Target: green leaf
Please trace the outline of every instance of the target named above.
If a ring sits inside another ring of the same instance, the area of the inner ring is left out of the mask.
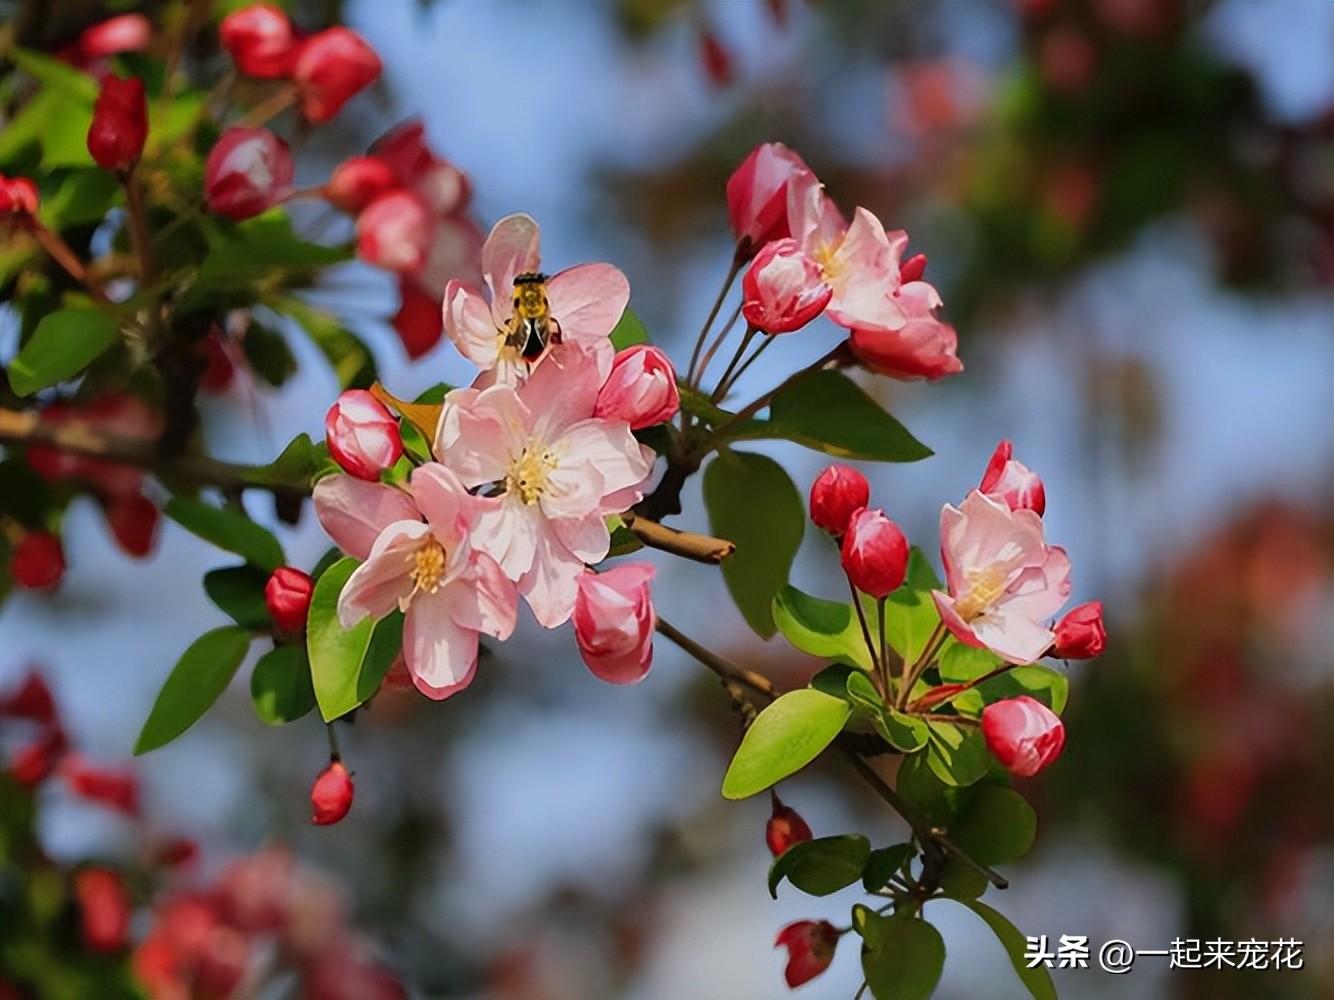
[[[270,284],[287,272],[293,281],[316,270],[349,260],[352,255],[348,248],[335,248],[299,239],[285,211],[276,209],[222,230],[199,270],[196,283],[199,289],[231,289],[248,287],[263,282]]]
[[[241,556],[253,565],[271,572],[285,563],[282,547],[270,532],[244,515],[180,496],[174,496],[163,509],[166,515],[197,536],[225,550]]]
[[[351,388],[368,388],[376,381],[376,367],[370,351],[362,341],[342,326],[336,317],[293,296],[287,296],[268,303],[275,310],[289,316],[299,324],[328,361],[342,389]]]
[[[974,900],[985,892],[989,884],[986,876],[956,858],[948,858],[940,871],[939,882],[941,891],[948,897],[959,900]]]
[[[950,838],[958,848],[982,864],[1004,864],[1017,860],[1027,853],[1035,839],[1037,820],[1035,811],[1019,793],[1010,788],[988,785],[978,789],[961,818],[950,829]]]
[[[939,671],[942,681],[946,683],[962,683],[972,681],[1002,666],[1004,661],[996,654],[989,650],[958,643],[949,648],[939,659]]]
[[[889,744],[904,753],[912,754],[928,744],[929,733],[928,725],[924,719],[899,712],[886,705],[868,675],[855,671],[848,674],[846,694],[853,705],[870,718],[877,732]]]
[[[817,757],[839,734],[851,713],[851,708],[846,702],[815,690],[807,688],[786,693],[764,709],[747,731],[724,777],[721,794],[730,799],[741,799],[762,791],[804,767]]]
[[[863,886],[867,892],[875,892],[884,888],[892,877],[897,874],[917,856],[917,849],[912,843],[906,842],[872,851],[865,864],[862,875]]]
[[[809,682],[809,686],[814,689],[837,698],[847,700],[847,681],[854,669],[845,664],[835,663],[818,672]]]
[[[356,695],[359,706],[376,694],[387,672],[402,649],[402,635],[405,618],[402,612],[394,611],[376,624],[369,649],[358,673],[356,689]]]
[[[972,911],[985,922],[1004,948],[1015,972],[1034,1000],[1057,1000],[1057,994],[1048,969],[1040,964],[1030,969],[1026,956],[1027,948],[1027,938],[1005,917],[993,908],[976,900],[956,899],[959,903]]]
[[[766,456],[724,450],[705,469],[703,489],[713,534],[735,542],[737,551],[721,565],[723,576],[735,603],[750,627],[763,638],[770,638],[776,630],[772,609],[774,598],[785,585],[804,531],[804,510],[800,494],[781,465]]]
[[[636,313],[627,307],[622,316],[610,334],[613,346],[618,352],[634,345],[651,342],[646,329]]]
[[[858,881],[871,853],[869,841],[862,835],[842,835],[815,839],[793,845],[775,860],[771,866],[767,883],[772,897],[777,898],[777,887],[785,877],[799,890],[814,896],[827,896]]]
[[[1022,695],[1029,695],[1042,702],[1058,714],[1062,712],[1068,700],[1069,681],[1065,674],[1043,666],[1030,665],[1015,668],[980,685],[975,689],[987,704]]]
[[[682,383],[678,383],[678,389],[682,410],[701,421],[708,428],[719,427],[730,422],[735,414],[720,407],[709,399],[708,395]],[[746,421],[743,426],[750,427],[756,421]],[[734,436],[729,433],[729,440]]]
[[[872,666],[870,653],[852,605],[813,597],[790,585],[784,585],[773,600],[772,617],[779,632],[796,648],[811,655],[866,669]]]
[[[919,441],[847,376],[839,371],[826,370],[804,378],[780,392],[773,399],[768,420],[750,422],[738,427],[736,434],[728,433],[728,439],[783,438],[835,457],[893,462],[913,462],[929,457],[934,453]]]
[[[62,93],[51,92],[49,111],[50,117],[45,124],[41,137],[42,150],[41,165],[44,170],[51,171],[63,168],[92,168],[96,166],[87,147],[87,135],[93,119],[91,106],[78,99]]]
[[[973,789],[953,786],[941,780],[929,764],[926,754],[916,754],[905,758],[899,769],[895,786],[897,791],[924,823],[931,827],[942,827],[949,828],[967,805],[967,800]]]
[[[34,50],[13,49],[8,54],[19,68],[42,84],[43,88],[75,99],[91,108],[98,95],[98,86],[93,77],[60,60]]]
[[[247,361],[258,376],[271,386],[280,387],[297,371],[297,362],[281,333],[263,325],[252,321],[247,328],[243,342],[243,348]]]
[[[240,626],[228,626],[210,631],[199,637],[183,654],[164,684],[136,742],[134,754],[142,754],[167,744],[183,733],[207,711],[226,688],[245,656],[251,641],[250,633]]]
[[[116,174],[100,169],[73,171],[65,176],[55,194],[42,202],[38,214],[40,219],[48,228],[59,231],[68,227],[100,222],[120,196],[121,187]]]
[[[9,367],[9,380],[15,395],[25,396],[76,376],[118,339],[119,329],[116,317],[107,310],[68,308],[50,313],[41,319],[32,335]]]
[[[966,728],[952,723],[932,721],[929,725],[930,735],[926,756],[928,765],[941,780],[951,785],[966,786],[973,784],[986,775],[990,769],[992,758],[986,748],[980,731],[975,727]]]
[[[307,628],[307,646],[317,704],[326,722],[345,715],[374,695],[401,648],[404,615],[396,611],[380,621],[366,618],[351,629],[343,629],[339,623],[336,610],[338,598],[347,580],[359,565],[355,559],[341,558],[318,576],[312,596]]]
[[[232,618],[237,624],[252,630],[267,629],[272,625],[264,594],[269,574],[250,564],[216,569],[205,574],[203,581],[205,592],[217,607]]]
[[[903,913],[882,919],[861,954],[863,973],[874,997],[878,1000],[928,1000],[934,991],[943,970],[945,951],[943,940],[934,926],[923,919]]]
[[[297,646],[279,645],[260,658],[251,675],[251,691],[256,714],[264,722],[271,725],[283,724],[303,717],[315,707],[315,697],[311,679],[311,673],[305,650]]]
[[[932,590],[941,588],[941,584],[926,558],[917,547],[911,550],[907,577],[904,584],[890,595],[887,601],[885,630],[887,643],[908,663],[914,663],[925,648],[928,640],[940,622],[939,614],[931,597]]]
[[[296,436],[276,459],[268,465],[251,470],[250,475],[252,481],[266,485],[290,487],[305,490],[317,479],[327,473],[338,471],[337,465],[333,462],[323,441],[316,443],[307,434],[303,433]]]

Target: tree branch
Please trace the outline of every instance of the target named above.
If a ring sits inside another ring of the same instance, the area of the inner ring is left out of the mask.
[[[627,527],[644,545],[695,561],[713,565],[719,564],[735,551],[735,544],[728,540],[682,531],[668,527],[646,517],[637,516],[631,511],[621,515]]]

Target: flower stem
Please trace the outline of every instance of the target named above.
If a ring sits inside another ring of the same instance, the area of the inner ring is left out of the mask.
[[[341,755],[333,721],[326,723],[326,731],[330,754],[330,758],[331,762],[337,762],[341,761]]]
[[[33,237],[46,253],[58,264],[78,283],[88,289],[93,296],[103,302],[109,301],[104,291],[91,280],[87,268],[60,235],[34,219],[31,230]]]
[[[691,355],[686,377],[687,385],[696,385],[695,371],[704,342],[722,307],[724,301],[744,263],[740,253],[734,253],[723,285],[698,335]]]
[[[134,165],[129,170],[122,173],[121,178],[126,195],[131,241],[136,255],[140,262],[140,286],[145,287],[151,285],[156,276],[151,234],[149,229],[146,210],[141,188],[138,182]]]
[[[714,441],[724,437],[727,430],[753,416],[771,401],[774,396],[805,378],[822,370],[832,362],[843,356],[847,348],[844,341],[809,365],[794,373],[773,389],[763,394],[713,431],[706,443],[705,453],[711,448]]]
[[[764,352],[776,339],[776,336],[771,335],[765,337],[757,350],[736,370],[731,379],[725,387],[720,386],[720,400],[737,383],[747,370]]]
[[[887,697],[892,690],[887,651],[886,626],[886,598],[879,598],[877,602],[877,618],[879,641],[879,654],[884,686]]]
[[[282,87],[263,101],[251,108],[241,120],[236,123],[236,127],[249,128],[260,127],[294,104],[298,96],[298,88],[290,84]]]
[[[719,333],[704,353],[696,373],[696,382],[702,384],[704,376],[710,363],[721,345],[727,338],[740,315],[741,308],[739,304],[733,311],[727,320],[722,326]]]
[[[852,597],[852,604],[858,618],[866,645],[876,674],[883,679],[886,677],[882,662],[879,657],[876,645],[872,638],[858,591],[850,576],[847,576],[849,586]],[[882,693],[885,697],[889,697],[889,690],[886,683]]]
[[[903,683],[896,706],[900,711],[906,707],[912,687],[929,666],[949,634],[942,622],[937,622],[922,651],[910,668],[905,665]]]
[[[726,368],[710,398],[712,402],[717,403],[725,395],[728,379],[732,374],[738,363],[758,331],[755,326],[749,324],[737,349]],[[701,370],[701,379],[709,361],[707,357]]]

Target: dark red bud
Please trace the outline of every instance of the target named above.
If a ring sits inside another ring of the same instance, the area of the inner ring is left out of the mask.
[[[24,535],[14,550],[11,563],[11,573],[14,580],[19,586],[29,589],[53,589],[61,582],[66,566],[62,547],[59,537],[47,531],[33,531]]]
[[[317,825],[330,825],[339,822],[346,816],[353,802],[354,788],[351,775],[340,761],[335,760],[318,776],[312,788],[311,799],[313,810],[312,822]]]
[[[793,809],[783,804],[776,793],[771,791],[772,812],[766,826],[766,842],[772,854],[777,858],[794,845],[813,839],[812,831],[804,819]]]
[[[310,575],[292,567],[284,566],[274,571],[265,586],[265,599],[271,617],[280,630],[290,632],[304,631],[314,584]]]
[[[104,169],[120,171],[128,169],[142,154],[146,141],[148,128],[146,99],[143,81],[136,77],[124,79],[109,74],[102,80],[102,88],[95,103],[92,122],[87,137],[87,147],[94,160]]]
[[[868,504],[870,496],[870,486],[865,477],[857,470],[844,465],[831,465],[821,472],[812,483],[810,494],[810,514],[812,523],[840,539],[846,531],[849,521],[854,513]]]
[[[928,262],[925,254],[916,254],[900,264],[900,277],[902,282],[906,283],[921,280],[923,276]]]
[[[1106,633],[1102,613],[1102,601],[1093,601],[1078,606],[1066,614],[1055,627],[1055,638],[1051,655],[1064,659],[1088,659],[1101,655],[1106,643]]]

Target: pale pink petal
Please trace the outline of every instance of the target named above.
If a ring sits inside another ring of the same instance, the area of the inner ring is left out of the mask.
[[[426,463],[412,472],[411,485],[417,505],[430,525],[435,536],[447,550],[453,551],[465,538],[476,510],[476,499],[469,494],[454,472],[439,463]]]
[[[1051,631],[1019,614],[1009,613],[1007,609],[998,607],[972,622],[972,628],[981,642],[1008,662],[1019,664],[1029,664],[1040,658],[1051,645],[1055,635]]]
[[[562,438],[565,454],[562,464],[578,462],[597,471],[603,479],[605,492],[611,493],[642,484],[652,472],[655,453],[635,440],[627,423],[593,418],[582,421],[568,428]]]
[[[455,214],[438,217],[434,233],[423,268],[416,280],[427,294],[438,301],[444,298],[449,280],[457,279],[471,285],[479,284],[483,281],[480,266],[480,259],[483,236],[475,222],[467,215]]]
[[[381,531],[392,522],[419,519],[420,515],[411,497],[395,487],[364,481],[341,473],[323,478],[314,487],[313,498],[316,514],[324,530],[343,551],[357,559],[366,559]]]
[[[1048,546],[1046,560],[1042,566],[1027,568],[1020,575],[1007,589],[1010,595],[1006,601],[1006,610],[1021,615],[1034,621],[1039,621],[1054,615],[1069,599],[1072,586],[1070,579],[1071,566],[1067,553],[1060,547]]]
[[[542,530],[537,534],[537,548],[532,567],[519,581],[519,589],[527,601],[535,617],[544,627],[553,628],[568,620],[573,611],[578,588],[578,578],[586,571],[583,561],[568,551],[552,531]]]
[[[585,517],[560,519],[552,522],[561,544],[572,554],[584,563],[593,564],[599,562],[606,557],[610,547],[610,535],[603,517],[599,512]]]
[[[468,686],[475,673],[478,655],[478,632],[456,624],[447,613],[447,602],[443,590],[435,593],[417,595],[407,613],[403,636],[404,657],[416,685],[422,693],[436,700],[444,699]]]
[[[534,437],[553,444],[566,427],[578,421],[591,417],[603,379],[596,355],[580,345],[571,343],[554,349],[534,371],[518,392],[529,412],[536,416],[531,426]]]
[[[471,289],[457,281],[450,281],[446,287],[443,306],[443,320],[445,333],[463,355],[480,368],[489,369],[496,364],[498,352],[498,331],[493,321],[489,307],[480,291]]]
[[[949,591],[956,594],[961,593],[966,582],[956,562],[952,557],[953,540],[957,535],[960,523],[964,517],[963,512],[947,503],[942,509],[940,519],[940,536],[942,540],[941,553]]]
[[[414,585],[409,575],[414,554],[431,529],[421,521],[401,521],[389,525],[378,537],[367,559],[349,577],[340,595],[337,608],[340,624],[348,629],[366,617],[382,618],[400,606],[400,602],[412,594]]]
[[[540,267],[540,231],[537,222],[526,213],[516,213],[505,217],[497,222],[486,239],[482,252],[482,268],[493,298],[492,309],[498,326],[502,326],[511,314],[514,277],[519,274],[538,271]]]
[[[607,263],[589,263],[566,269],[553,276],[547,284],[548,301],[552,315],[559,323],[563,340],[590,343],[606,339],[621,318],[628,303],[630,291],[627,279],[619,269]]]
[[[985,648],[985,644],[977,636],[970,625],[962,619],[955,609],[954,599],[941,591],[932,591],[932,597],[941,618],[942,622],[959,641],[974,648]]]
[[[515,625],[519,595],[514,583],[505,576],[498,563],[487,554],[474,551],[470,556],[464,575],[442,591],[448,616],[460,626],[489,634],[503,640],[509,637]]]
[[[492,556],[510,579],[517,579],[531,568],[535,557],[538,536],[545,521],[538,507],[526,505],[517,495],[507,494],[501,497],[480,499],[478,513],[473,522],[471,541],[473,547]]]
[[[471,389],[455,390],[447,395],[437,429],[434,452],[447,467],[456,473],[467,488],[472,488],[503,479],[522,450],[526,437],[525,428],[529,419],[522,404],[508,387],[496,386],[479,392]]]

